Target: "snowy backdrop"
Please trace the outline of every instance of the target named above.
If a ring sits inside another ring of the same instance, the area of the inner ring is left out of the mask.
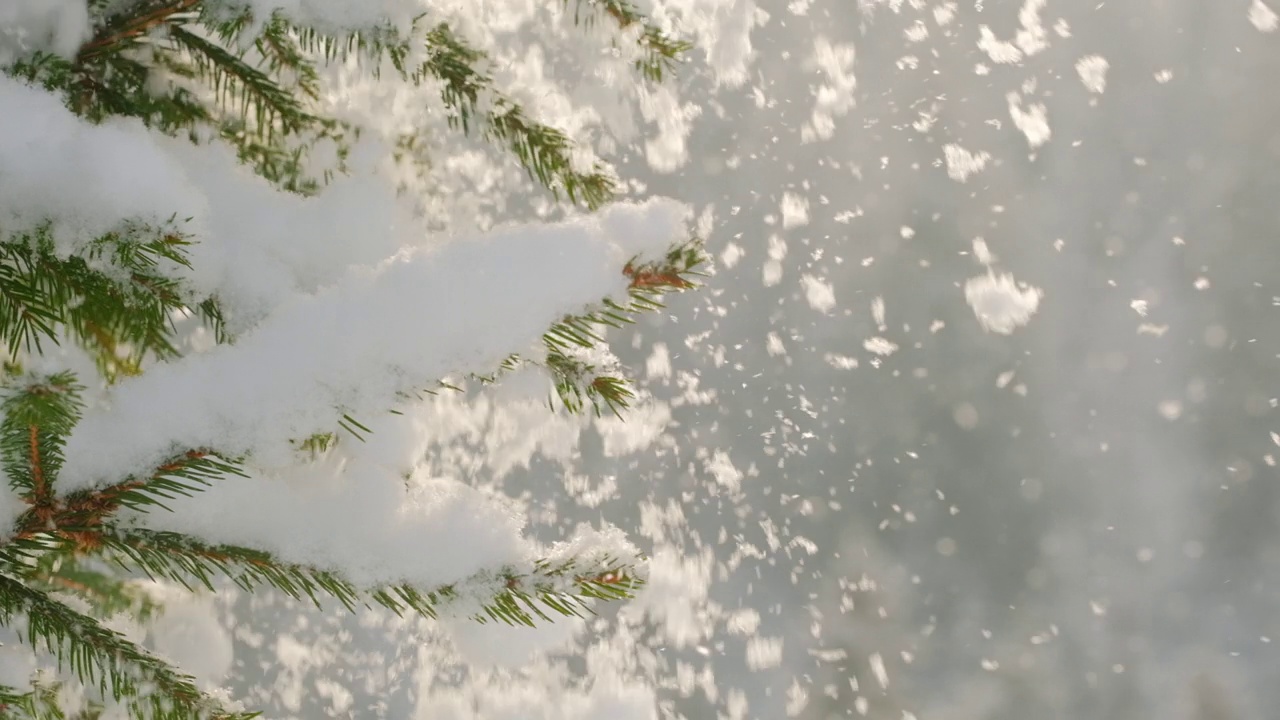
[[[645,497],[666,508],[663,547],[683,554],[679,585],[707,588],[695,641],[669,638],[659,654],[677,670],[658,695],[688,717],[997,719],[1162,718],[1221,720],[1268,717],[1280,703],[1275,684],[1278,582],[1276,386],[1280,311],[1280,106],[1269,91],[1280,71],[1277,16],[1264,2],[1187,0],[874,2],[759,3],[770,19],[751,34],[756,56],[742,88],[707,90],[683,172],[653,178],[651,190],[717,209],[711,245],[719,263],[707,297],[681,298],[670,321],[638,332],[666,350],[622,355],[672,410],[665,451],[609,461],[607,447],[583,450],[587,476],[617,475],[618,495],[600,511],[643,518]]]
[[[672,90],[623,92],[601,75],[579,78],[599,48],[541,46],[535,2],[444,0],[432,4],[469,22],[523,101],[616,161],[635,201],[659,195],[690,206],[714,260],[703,290],[672,298],[668,311],[612,336],[614,353],[639,378],[644,398],[627,418],[548,417],[544,382],[518,374],[497,387],[441,396],[373,429],[354,466],[389,476],[378,453],[414,452],[418,473],[508,495],[539,541],[570,540],[584,527],[615,526],[650,557],[650,583],[641,596],[588,621],[561,621],[533,630],[306,609],[279,594],[174,596],[147,641],[212,687],[225,686],[270,717],[580,720],[843,718],[941,720],[1108,719],[1241,720],[1273,716],[1280,705],[1280,470],[1280,247],[1280,1],[1265,0],[655,0],[638,4],[698,43]],[[479,144],[401,182],[422,191],[417,214],[453,233],[488,231],[496,222],[555,215],[518,169]],[[421,289],[411,310],[493,353],[459,308],[484,302],[495,276],[441,276],[407,255],[400,284]],[[413,96],[388,96],[335,68],[334,112],[370,125],[444,131],[444,120],[419,117]],[[343,550],[327,529],[386,514],[390,499],[321,480],[311,487],[333,514],[293,517],[290,531],[329,553]],[[387,567],[448,566],[458,549],[446,525],[419,534],[387,535],[346,561],[376,577]],[[341,206],[330,217],[299,214],[292,229],[344,263],[373,262],[400,246],[390,235],[348,248]],[[85,421],[97,441],[146,420],[167,440],[202,430],[121,406]],[[322,353],[299,325],[283,321],[253,364]],[[174,523],[232,537],[251,522],[219,524],[243,505],[179,507]],[[249,443],[276,421],[268,392],[261,415],[237,425],[235,396],[201,399],[231,408],[209,421]],[[639,227],[638,212],[669,241],[682,209],[663,200],[610,216],[613,230]],[[196,259],[278,301],[251,271],[266,260],[225,249]],[[497,312],[520,315],[535,339],[546,312],[519,301],[553,280],[527,274]],[[209,230],[240,238],[262,225],[243,204]],[[228,362],[201,371],[250,398],[263,393]],[[82,481],[132,460],[80,449]],[[555,246],[510,244],[509,268],[536,267]],[[584,276],[625,256],[626,243],[582,258]],[[339,290],[377,310],[387,302],[355,280]],[[176,392],[158,371],[136,384],[151,399]],[[291,498],[262,497],[255,513],[289,518]],[[347,317],[363,346],[400,343]],[[569,220],[556,237],[593,239],[600,226]],[[307,291],[331,282],[321,269],[294,279]],[[434,510],[441,521],[473,496],[462,492]],[[608,284],[565,289],[586,299],[617,290]],[[7,103],[46,101],[5,85]],[[271,391],[295,401],[306,392],[285,382]],[[25,144],[0,140],[0,152],[21,158]],[[484,258],[485,245],[445,249]],[[340,197],[365,202],[355,180]],[[492,510],[500,536],[513,516]]]

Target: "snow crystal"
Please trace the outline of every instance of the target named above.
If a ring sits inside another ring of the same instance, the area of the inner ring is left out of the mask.
[[[768,16],[758,8],[754,0],[667,0],[664,8],[676,26],[680,27],[696,47],[704,50],[704,56],[718,84],[734,87],[741,86],[748,78],[749,66],[755,55],[750,33],[754,27],[763,23]]]
[[[990,250],[988,245],[982,237],[976,237],[972,242],[974,256],[977,261],[982,264],[988,266],[992,265],[997,259]]]
[[[935,21],[940,27],[948,25],[954,19],[957,6],[955,2],[946,2],[933,7],[933,16]]]
[[[781,210],[784,228],[789,228],[801,226],[808,224],[809,220],[808,210],[809,206],[808,200],[803,197],[787,191],[783,196],[781,202]]]
[[[1046,0],[1025,0],[1024,4],[1020,10],[1018,16],[1021,28],[1016,35],[1015,41],[1024,54],[1028,57],[1032,56],[1047,48],[1047,34],[1040,21],[1040,13],[1046,4]]]
[[[999,64],[1016,64],[1022,59],[1022,52],[1012,43],[998,40],[988,26],[984,25],[979,27],[980,37],[977,47],[986,54],[992,62]]]
[[[1076,64],[1076,69],[1084,86],[1091,92],[1101,94],[1106,90],[1106,75],[1109,68],[1108,60],[1099,55],[1089,55],[1080,59]]]
[[[786,257],[787,247],[785,240],[776,235],[769,238],[768,258],[762,267],[763,283],[766,287],[776,285],[781,279],[783,272],[781,261]]]
[[[732,242],[728,242],[721,254],[720,259],[728,269],[736,266],[743,256],[744,252],[741,246]]]
[[[864,343],[864,349],[875,354],[883,356],[889,356],[898,350],[898,345],[882,337],[877,337],[868,338]]]
[[[748,639],[746,651],[746,663],[749,670],[756,671],[780,666],[782,661],[783,641],[781,637],[767,637],[756,635]]]
[[[997,38],[988,26],[984,25],[979,27],[980,38],[978,44],[979,49],[986,53],[992,62],[999,64],[1016,64],[1026,57],[1035,55],[1047,48],[1047,34],[1041,22],[1040,13],[1046,4],[1046,0],[1026,0],[1018,13],[1020,27],[1016,34],[1013,42],[1004,41]]]
[[[767,336],[767,352],[772,358],[780,355],[786,355],[786,349],[780,337],[776,332],[770,332]]]
[[[719,485],[731,491],[740,490],[743,473],[735,467],[727,453],[717,450],[711,458],[705,464],[706,471],[711,473]]]
[[[1011,92],[1007,96],[1009,111],[1015,127],[1023,133],[1027,140],[1030,148],[1034,150],[1048,141],[1052,135],[1047,119],[1047,110],[1044,104],[1038,103],[1030,105],[1024,110],[1021,106],[1021,97],[1016,93]]]
[[[834,131],[836,118],[846,115],[855,103],[856,77],[853,71],[855,52],[853,44],[831,44],[825,37],[819,36],[814,42],[814,53],[807,63],[808,68],[821,71],[828,80],[816,90],[814,108],[810,119],[801,130],[801,140],[806,143],[830,138]]]
[[[874,653],[869,656],[869,663],[873,673],[882,689],[887,689],[889,685],[889,678],[882,656],[878,653]]]
[[[672,371],[669,351],[666,343],[658,342],[653,345],[652,352],[646,363],[646,375],[650,379],[670,378]]]
[[[948,175],[951,179],[961,182],[966,182],[971,175],[981,172],[990,158],[990,154],[984,150],[975,154],[955,143],[944,145],[944,154]]]
[[[1261,0],[1253,0],[1249,9],[1248,18],[1251,24],[1258,30],[1265,33],[1274,32],[1280,25],[1280,16]]]
[[[820,312],[826,313],[835,307],[836,302],[834,294],[833,285],[829,282],[809,274],[801,276],[801,283],[807,301],[810,307]]]
[[[1043,293],[1039,288],[1020,286],[1011,274],[997,274],[992,270],[986,274],[971,278],[965,283],[964,292],[967,303],[971,306],[982,327],[987,331],[1002,334],[1011,334],[1016,328],[1026,325],[1036,312]]]
[[[669,643],[676,648],[688,647],[704,638],[710,631],[704,617],[700,614],[699,606],[706,601],[712,570],[716,563],[709,547],[693,555],[684,555],[669,543],[658,544],[647,564],[648,573],[646,586],[622,612],[631,615],[648,616],[655,619]]]
[[[855,369],[859,367],[859,362],[857,358],[833,353],[828,353],[824,355],[824,360],[833,368],[846,370],[851,369]]]

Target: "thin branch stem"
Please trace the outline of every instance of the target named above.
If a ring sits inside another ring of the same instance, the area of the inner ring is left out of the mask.
[[[162,6],[150,12],[131,19],[119,28],[103,28],[104,33],[92,39],[81,47],[77,55],[77,64],[103,53],[120,41],[137,36],[164,22],[172,15],[191,8],[198,4],[201,0],[177,0],[171,4]]]

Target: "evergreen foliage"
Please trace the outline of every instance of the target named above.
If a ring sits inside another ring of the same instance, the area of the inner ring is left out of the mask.
[[[248,592],[266,586],[317,605],[329,599],[352,611],[374,606],[431,617],[460,594],[489,589],[476,620],[523,624],[590,612],[592,601],[626,599],[642,582],[634,567],[611,557],[539,562],[530,573],[503,568],[445,587],[359,587],[332,569],[285,562],[257,548],[208,543],[179,533],[149,530],[118,521],[120,509],[165,513],[168,499],[197,494],[228,475],[242,474],[242,461],[211,448],[189,448],[142,475],[90,490],[59,492],[65,440],[81,416],[81,380],[67,371],[41,377],[22,370],[22,360],[62,342],[79,343],[95,358],[104,382],[144,372],[148,363],[176,356],[174,313],[200,316],[222,342],[230,342],[217,297],[202,297],[162,270],[189,264],[189,246],[200,241],[173,218],[161,225],[130,223],[67,254],[59,250],[52,224],[22,234],[0,230],[0,335],[7,352],[0,424],[0,455],[6,480],[27,507],[0,546],[0,623],[19,630],[25,643],[52,656],[58,668],[140,718],[249,717],[226,709],[177,668],[99,622],[122,609],[144,619],[157,607],[126,581],[140,575],[172,581],[194,591],[227,579]],[[407,36],[388,27],[357,28],[342,34],[297,24],[280,13],[264,19],[235,4],[197,0],[88,0],[94,35],[72,57],[33,51],[0,70],[59,95],[68,108],[91,123],[126,115],[159,132],[196,143],[229,142],[241,160],[284,192],[315,194],[331,177],[331,169],[312,175],[307,155],[321,140],[335,144],[341,160],[360,129],[320,114],[321,65],[357,56],[372,71],[409,83],[437,82],[452,127],[499,144],[552,195],[591,211],[612,200],[618,184],[605,166],[576,169],[573,143],[563,131],[535,120],[485,71],[486,57],[446,26],[421,15]],[[568,410],[624,411],[632,397],[625,377],[577,354],[602,342],[602,333],[661,307],[662,295],[691,288],[703,255],[695,238],[656,262],[627,264],[631,301],[602,303],[594,312],[562,319],[544,334],[545,359],[512,357],[483,382],[525,363],[541,365],[552,375],[559,399]],[[612,22],[621,41],[639,42],[644,51],[635,68],[643,82],[662,82],[689,45],[666,35],[624,0],[564,0],[578,24]],[[61,717],[55,681],[39,681],[32,689],[0,688],[0,717]],[[369,429],[335,407],[335,433],[297,440],[299,446],[321,452],[340,441],[340,428],[359,438]]]

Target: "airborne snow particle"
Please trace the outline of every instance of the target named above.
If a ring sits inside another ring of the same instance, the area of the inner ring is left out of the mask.
[[[807,303],[814,309],[824,313],[830,311],[836,304],[833,288],[831,284],[821,279],[805,273],[800,280],[805,292]]]
[[[1011,274],[990,273],[968,279],[964,287],[965,298],[986,331],[1001,334],[1011,334],[1016,328],[1026,325],[1037,310],[1044,291],[1036,287],[1026,286],[1020,287]]]
[[[886,356],[890,355],[898,350],[898,345],[882,337],[877,337],[868,338],[864,343],[864,349],[877,355]]]
[[[1258,31],[1270,33],[1276,30],[1280,25],[1280,16],[1274,11],[1260,0],[1254,0],[1249,10],[1248,19]]]
[[[721,260],[727,268],[734,268],[737,264],[744,254],[742,247],[732,242],[728,242],[725,248],[721,255]]]
[[[1048,141],[1051,137],[1051,129],[1048,123],[1046,105],[1037,103],[1030,105],[1024,110],[1021,104],[1021,99],[1018,93],[1012,92],[1006,95],[1011,118],[1016,128],[1022,132],[1027,139],[1029,147],[1034,150]]]
[[[969,176],[982,171],[990,158],[990,154],[984,151],[975,154],[956,144],[949,144],[944,147],[944,155],[949,177],[959,182],[966,182]]]
[[[881,655],[878,653],[874,653],[869,656],[869,665],[879,684],[882,689],[887,689],[889,685],[889,679],[887,671]]]
[[[988,55],[991,61],[998,64],[1015,64],[1022,60],[1022,52],[1012,43],[999,40],[988,26],[983,25],[979,27],[980,37],[977,47]]]
[[[782,198],[780,207],[783,218],[783,228],[789,228],[806,225],[810,221],[808,212],[809,206],[807,199],[787,191]]]
[[[859,367],[859,361],[855,358],[832,353],[827,353],[823,358],[828,364],[837,369],[855,369]]]
[[[978,262],[984,265],[989,266],[993,264],[997,259],[990,251],[988,246],[983,238],[977,237],[972,241],[974,255]]]
[[[765,637],[757,635],[748,639],[746,650],[746,663],[749,670],[756,671],[780,666],[782,658],[783,641],[781,637]]]
[[[1108,60],[1099,55],[1088,55],[1080,59],[1076,64],[1076,69],[1085,87],[1091,92],[1102,94],[1106,88],[1106,75],[1109,68]]]

